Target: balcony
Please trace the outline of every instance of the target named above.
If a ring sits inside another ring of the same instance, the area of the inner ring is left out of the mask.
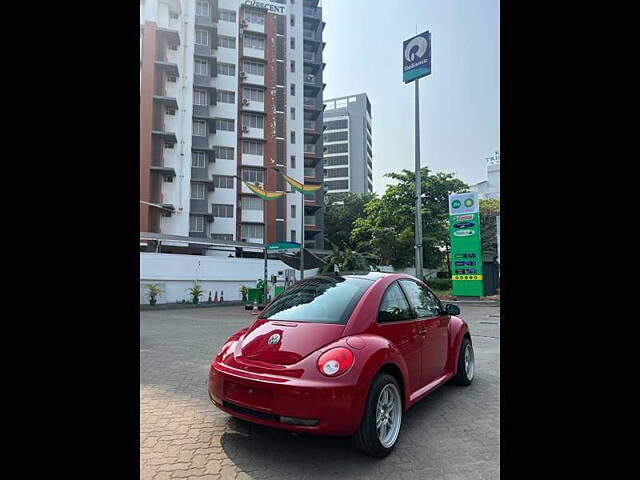
[[[240,109],[243,111],[250,112],[265,113],[265,108],[264,103],[259,101],[242,98],[240,102]]]
[[[264,140],[264,129],[243,126],[241,129],[241,137],[243,138],[260,140]]]
[[[265,60],[265,53],[264,49],[258,49],[247,47],[243,45],[242,54],[243,57],[245,57],[253,59]]]
[[[154,62],[156,69],[163,71],[169,76],[179,76],[178,64],[157,60]]]
[[[242,153],[241,159],[241,163],[243,166],[264,167],[264,159],[263,155],[257,155]]]
[[[313,8],[304,6],[303,9],[303,22],[308,25],[307,29],[311,29],[312,27],[317,25],[321,20],[322,16],[322,9],[317,7]]]
[[[264,215],[263,210],[257,210],[241,209],[241,222],[252,223],[264,223]]]
[[[172,109],[177,110],[178,108],[178,104],[176,98],[172,97],[156,95],[153,96],[153,101],[158,104],[163,105],[164,105],[165,109]]]
[[[168,44],[180,45],[180,36],[177,30],[161,27],[156,27],[156,32],[158,37],[162,37],[166,40]]]

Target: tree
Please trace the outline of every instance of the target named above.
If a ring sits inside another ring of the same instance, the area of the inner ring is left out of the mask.
[[[356,219],[350,238],[356,249],[362,251],[369,251],[381,257],[381,264],[390,264],[398,268],[414,265],[415,183],[415,172],[405,169],[398,173],[392,173],[384,175],[399,182],[394,185],[388,185],[385,193],[379,198],[373,198],[364,208],[365,217]],[[431,174],[427,167],[421,167],[421,189],[423,237],[423,265],[428,268],[438,268],[443,264],[449,244],[448,215],[448,198],[450,194],[467,190],[468,186],[452,174],[441,172]]]
[[[334,265],[337,265],[339,271],[370,271],[370,262],[365,256],[352,250],[345,244],[342,246],[344,247],[342,251],[334,244],[332,249],[332,253],[323,259],[325,263],[319,270],[319,273],[329,273],[334,271]]]
[[[372,194],[347,193],[338,196],[334,195],[330,195],[326,197],[327,201],[325,207],[325,233],[326,239],[330,244],[339,245],[346,245],[353,250],[354,246],[350,240],[350,233],[356,219],[364,216],[364,206],[376,195]]]
[[[496,216],[500,214],[500,203],[499,199],[481,199],[479,207],[480,213],[481,249],[483,253],[492,256],[497,256],[497,229]]]

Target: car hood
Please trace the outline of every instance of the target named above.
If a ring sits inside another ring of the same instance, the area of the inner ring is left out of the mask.
[[[293,322],[276,320],[258,319],[249,329],[240,342],[240,349],[242,357],[246,360],[265,362],[274,364],[289,365],[297,362],[327,344],[341,337],[346,325],[336,324]],[[275,334],[279,334],[280,338],[276,343],[271,344],[267,341]]]

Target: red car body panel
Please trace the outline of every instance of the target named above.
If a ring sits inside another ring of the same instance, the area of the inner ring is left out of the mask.
[[[456,374],[460,343],[469,330],[466,323],[458,317],[445,315],[401,322],[377,323],[380,302],[388,286],[398,279],[417,280],[410,276],[402,274],[389,274],[375,280],[358,301],[345,325],[339,324],[292,322],[259,318],[249,327],[238,332],[227,341],[211,365],[208,388],[211,402],[225,412],[251,422],[287,430],[330,435],[348,435],[354,433],[360,425],[370,384],[377,373],[382,369],[397,376],[403,393],[403,408],[408,408]],[[323,353],[335,347],[347,347],[354,355],[354,362],[346,372],[336,377],[325,376],[318,370],[317,361]],[[316,425],[293,425],[282,423],[280,416],[316,420]],[[275,333],[281,334],[280,343],[269,345],[267,339]]]

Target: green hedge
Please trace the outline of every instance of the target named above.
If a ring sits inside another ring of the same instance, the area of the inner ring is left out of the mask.
[[[439,291],[448,290],[452,289],[452,282],[451,278],[431,278],[423,280],[431,289]]]

